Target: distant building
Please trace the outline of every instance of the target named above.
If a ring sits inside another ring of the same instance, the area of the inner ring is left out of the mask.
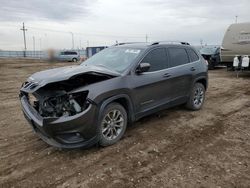
[[[98,46],[96,47],[87,47],[86,50],[86,55],[88,59],[90,57],[102,50],[108,47],[106,46]]]

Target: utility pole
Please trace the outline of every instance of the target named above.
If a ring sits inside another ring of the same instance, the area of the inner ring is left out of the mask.
[[[70,32],[72,37],[72,49],[74,49],[74,36],[73,32]]]
[[[35,37],[33,35],[33,51],[35,57]]]
[[[204,40],[200,39],[200,44],[202,48],[203,46],[203,41]]]
[[[235,23],[239,22],[238,21],[238,15],[236,15],[235,18]]]
[[[47,33],[45,33],[44,36],[44,45],[43,45],[45,49],[48,49],[48,40]]]
[[[23,21],[23,26],[20,30],[24,31],[23,32],[24,40],[24,57],[26,57],[26,49],[27,51],[26,44],[26,37],[25,33],[27,30],[25,27],[24,23]]]
[[[146,44],[148,41],[148,35],[146,33]]]
[[[42,49],[42,40],[43,39],[39,38],[40,44],[40,53],[39,51],[40,60],[41,62]]]

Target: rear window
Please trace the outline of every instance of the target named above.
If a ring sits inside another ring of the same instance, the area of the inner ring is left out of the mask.
[[[199,60],[199,56],[194,52],[195,51],[191,49],[187,49],[188,55],[189,53],[190,60],[191,62],[198,61]]]
[[[168,48],[169,56],[170,60],[169,67],[173,67],[186,64],[190,62],[189,61],[188,55],[185,49],[183,48]]]
[[[65,52],[64,51],[64,55],[77,55],[77,52],[67,52],[69,51]]]

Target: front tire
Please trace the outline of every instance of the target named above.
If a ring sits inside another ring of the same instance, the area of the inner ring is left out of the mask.
[[[99,145],[102,146],[107,146],[112,145],[119,141],[121,139],[125,132],[127,125],[127,113],[123,106],[117,103],[112,103],[108,105],[107,105],[101,115],[100,121],[98,124],[98,131]]]
[[[77,60],[78,59],[74,58],[73,57],[72,62],[77,62]]]
[[[215,62],[211,60],[209,60],[208,63],[208,69],[210,70],[214,70],[215,68]]]
[[[190,95],[188,102],[186,103],[186,107],[191,110],[195,110],[193,111],[199,110],[201,109],[204,103],[205,97],[205,88],[203,84],[199,83],[195,83]]]

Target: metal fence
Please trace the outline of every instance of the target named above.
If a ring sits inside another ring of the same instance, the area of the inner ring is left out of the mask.
[[[43,59],[48,57],[48,53],[45,51],[25,51],[27,52],[23,51],[0,51],[0,57],[5,58],[3,57],[8,58],[8,57],[11,58],[21,58],[25,57],[28,58]],[[72,51],[77,51],[80,55],[82,57],[86,56],[86,50],[80,49],[82,50],[76,49],[78,50],[74,50]]]
[[[0,57],[6,57],[19,58],[23,57],[36,58],[44,58],[45,56],[45,52],[43,51],[25,51],[27,52],[23,51],[0,51]]]

